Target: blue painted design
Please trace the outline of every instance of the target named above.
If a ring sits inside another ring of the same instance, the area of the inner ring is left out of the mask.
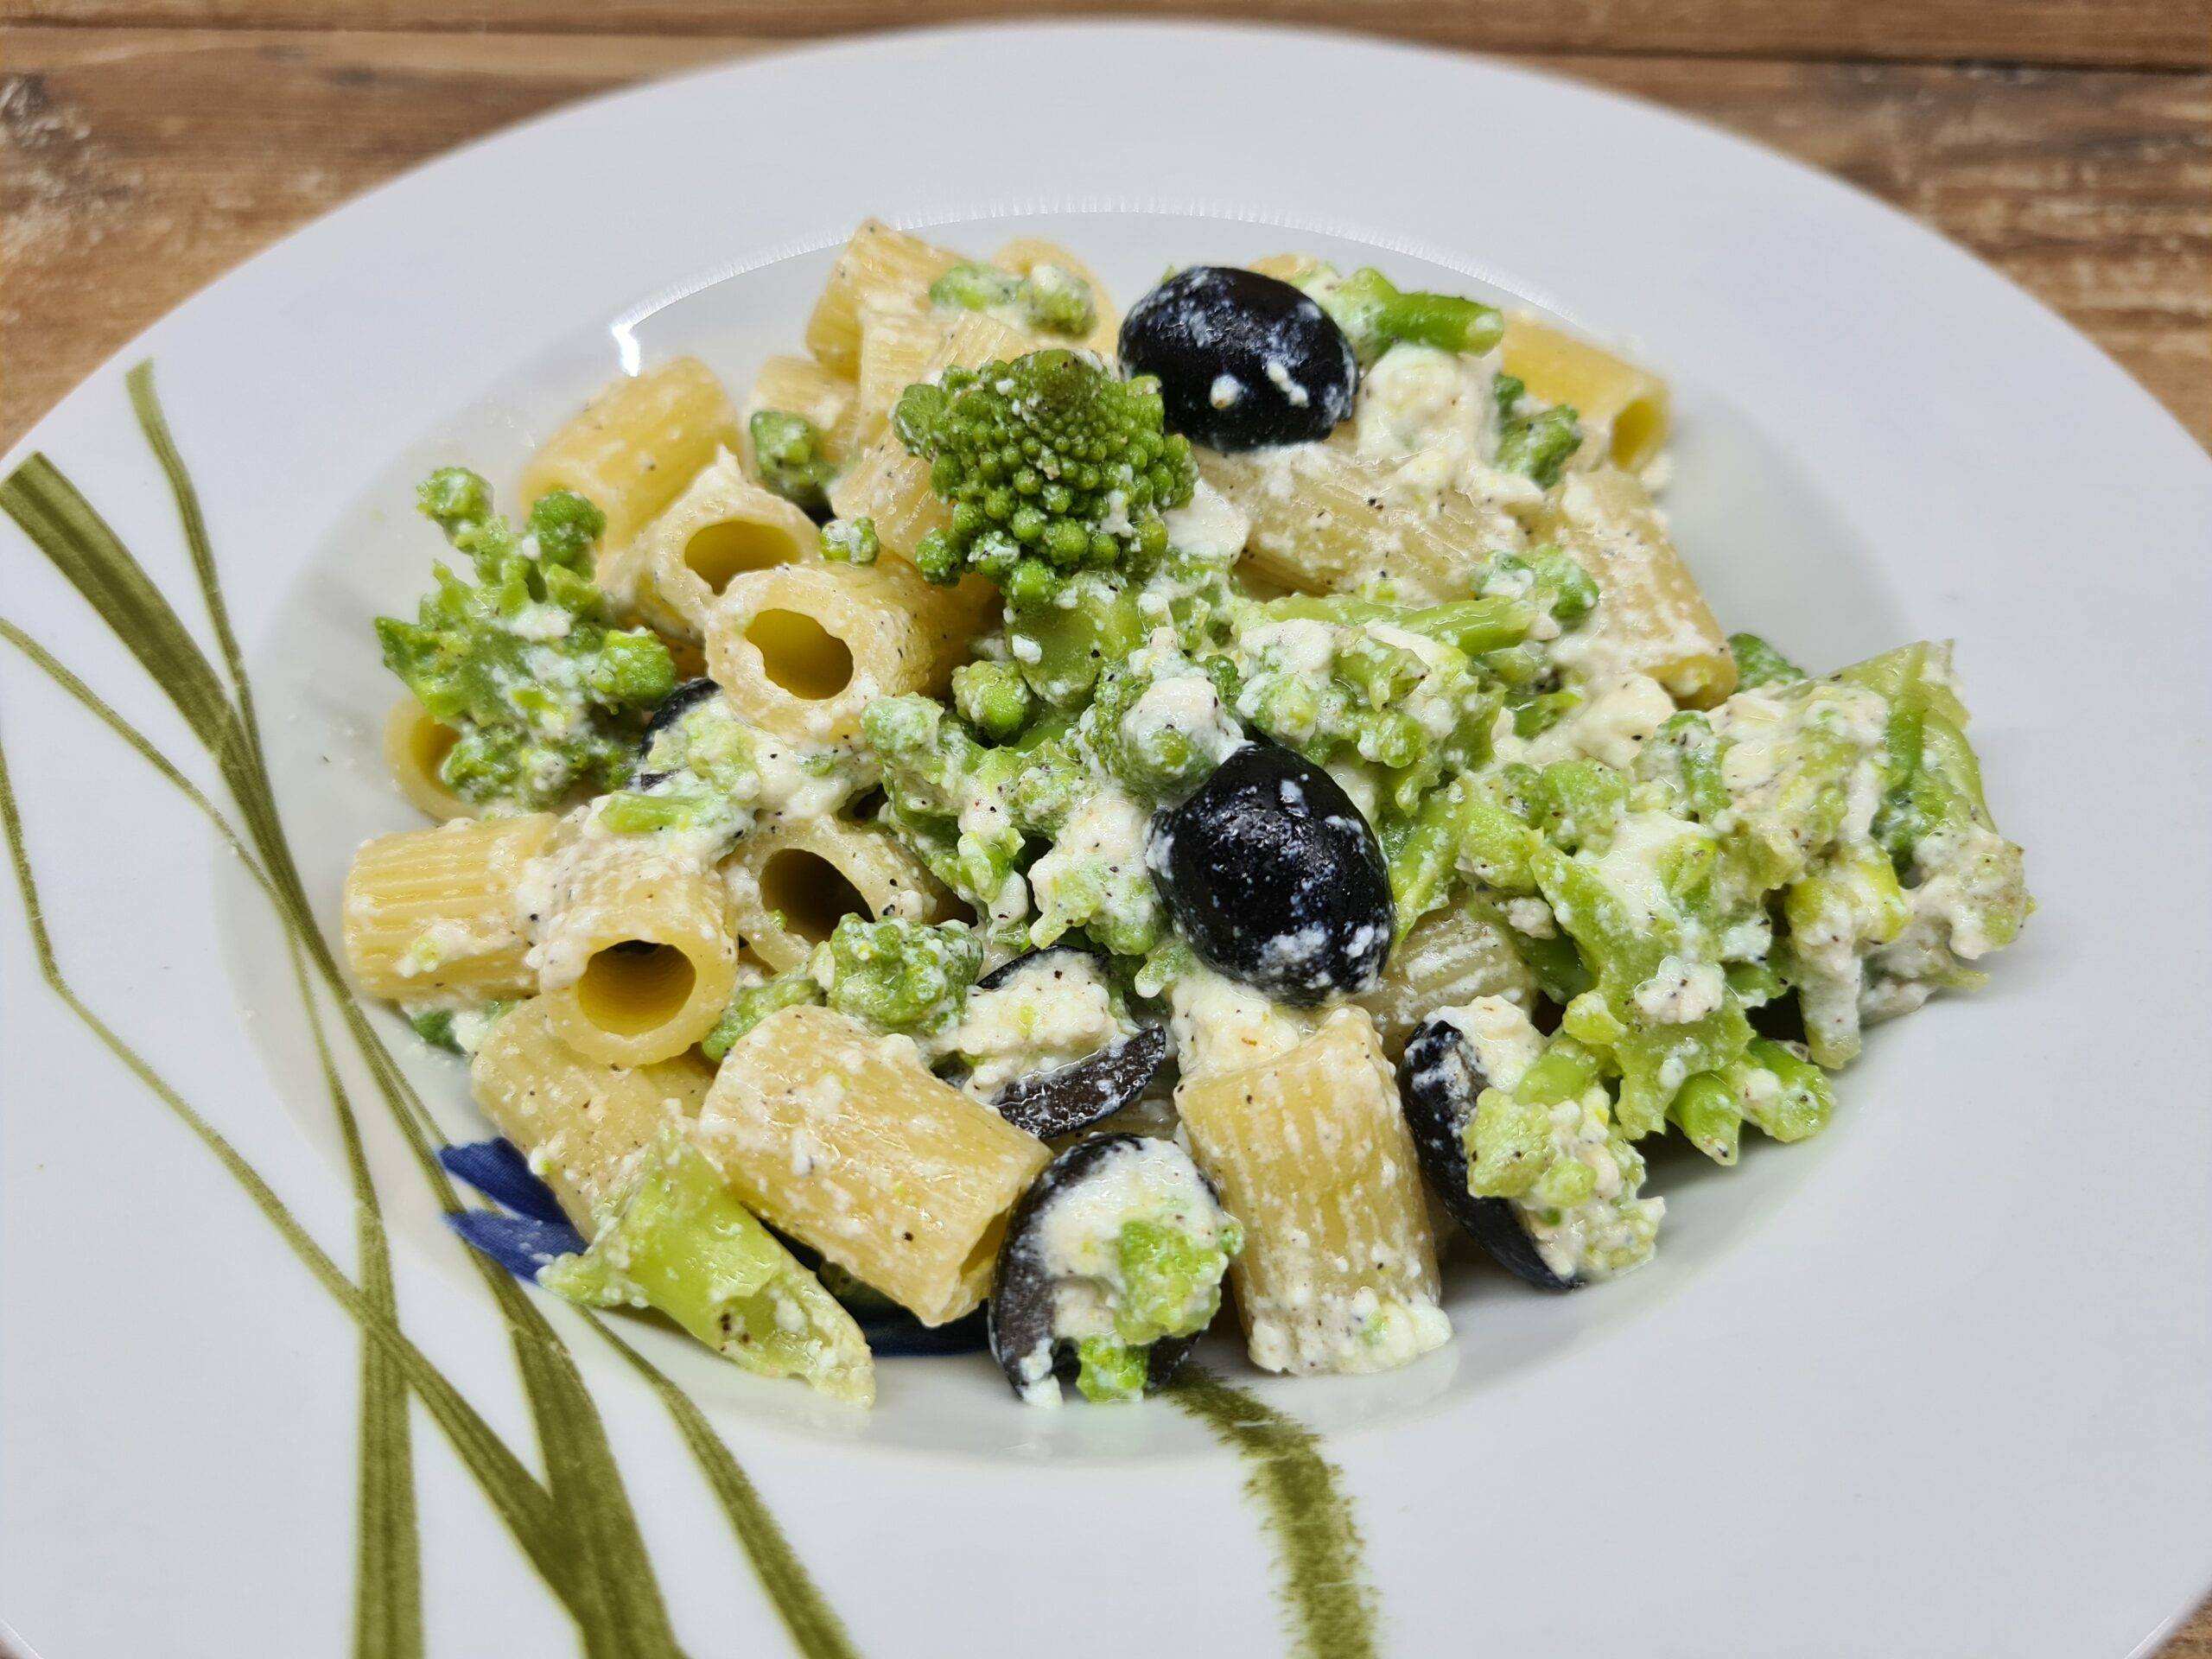
[[[451,1173],[510,1211],[554,1225],[566,1225],[566,1217],[551,1189],[531,1169],[525,1156],[510,1141],[502,1138],[439,1148],[438,1161]]]
[[[470,1211],[446,1215],[447,1224],[465,1241],[524,1281],[534,1282],[540,1270],[556,1257],[583,1251],[586,1241],[566,1222],[549,1223],[533,1217],[505,1215],[485,1211]]]

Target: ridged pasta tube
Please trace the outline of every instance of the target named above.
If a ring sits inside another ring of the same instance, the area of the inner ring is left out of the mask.
[[[386,999],[463,1004],[516,995],[534,988],[537,975],[525,961],[531,940],[516,896],[530,864],[551,843],[559,820],[549,813],[480,822],[459,818],[441,827],[376,837],[357,850],[345,885],[341,910],[343,944],[353,973],[369,995]]]

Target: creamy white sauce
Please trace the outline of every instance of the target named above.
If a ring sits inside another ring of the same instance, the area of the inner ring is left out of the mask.
[[[942,1049],[966,1057],[971,1069],[963,1088],[973,1097],[986,1103],[1010,1083],[1056,1071],[1087,1058],[1125,1033],[1096,958],[1079,952],[1058,952],[1043,955],[1014,970],[999,987],[970,992],[958,1022],[941,1041]]]

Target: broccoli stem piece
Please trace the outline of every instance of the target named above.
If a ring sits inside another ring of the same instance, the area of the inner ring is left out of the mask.
[[[1299,284],[1338,322],[1363,365],[1371,361],[1395,343],[1418,344],[1451,352],[1480,355],[1491,350],[1503,339],[1504,321],[1497,308],[1464,298],[1432,292],[1400,290],[1376,269],[1365,266],[1340,279],[1328,267],[1321,267]]]
[[[1727,642],[1738,668],[1737,690],[1745,690],[1768,684],[1795,683],[1807,678],[1806,673],[1762,637],[1747,632],[1729,635]]]
[[[797,1376],[835,1398],[865,1406],[875,1396],[872,1355],[855,1319],[734,1196],[710,1160],[672,1126],[656,1141],[626,1196],[583,1254],[559,1257],[539,1274],[542,1286],[584,1306],[652,1306],[670,1317],[695,1338],[746,1370],[772,1376]]]

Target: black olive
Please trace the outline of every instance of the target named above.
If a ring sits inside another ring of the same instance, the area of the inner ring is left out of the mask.
[[[647,790],[669,777],[671,772],[646,771],[645,763],[658,738],[692,709],[719,693],[721,688],[711,678],[699,677],[677,684],[655,710],[639,737],[637,766],[630,787]]]
[[[1357,994],[1374,987],[1395,935],[1395,908],[1382,854],[1373,830],[1343,790],[1322,767],[1279,746],[1254,742],[1233,753],[1183,805],[1154,816],[1146,853],[1166,905],[1198,956],[1215,969],[1289,1003],[1315,1004],[1333,992]]]
[[[1406,1045],[1398,1069],[1400,1098],[1421,1166],[1450,1215],[1500,1265],[1539,1289],[1562,1291],[1580,1287],[1582,1279],[1558,1274],[1547,1266],[1523,1224],[1520,1210],[1508,1199],[1470,1193],[1464,1135],[1487,1081],[1471,1043],[1454,1022],[1433,1016],[1418,1027]]]
[[[1023,1363],[1041,1348],[1050,1348],[1052,1375],[1065,1383],[1073,1382],[1080,1370],[1075,1344],[1055,1334],[1058,1282],[1046,1266],[1039,1226],[1050,1209],[1125,1149],[1147,1145],[1143,1137],[1124,1134],[1096,1135],[1059,1154],[1032,1185],[1013,1210],[997,1260],[987,1321],[990,1350],[1018,1395],[1035,1379],[1024,1375]],[[1146,1393],[1154,1392],[1166,1384],[1203,1335],[1203,1332],[1154,1341],[1147,1351]],[[1193,1164],[1192,1171],[1208,1196],[1218,1198],[1212,1184]]]
[[[1050,1071],[1010,1083],[991,1097],[991,1108],[1013,1125],[1044,1140],[1075,1134],[1113,1116],[1137,1098],[1155,1076],[1171,1050],[1165,1027],[1154,1024],[1109,1042],[1090,1055]],[[977,991],[1001,989],[1019,972],[1051,956],[1065,956],[1074,961],[1095,963],[1103,960],[1067,946],[1054,946],[1013,958],[976,982]]]
[[[1351,413],[1357,368],[1353,349],[1338,326],[1311,298],[1281,280],[1234,268],[1200,266],[1179,271],[1141,299],[1127,315],[1119,334],[1119,353],[1126,372],[1155,376],[1160,384],[1167,428],[1221,452],[1323,440]]]

